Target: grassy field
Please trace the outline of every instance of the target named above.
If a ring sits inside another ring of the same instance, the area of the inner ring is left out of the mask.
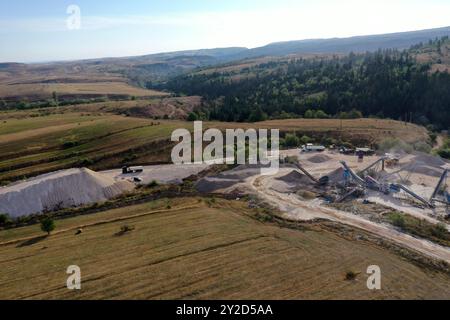
[[[361,299],[450,298],[450,279],[448,275],[420,268],[384,249],[362,242],[348,241],[326,230],[294,230],[263,223],[254,218],[254,211],[248,209],[245,202],[218,200],[213,204],[205,199],[189,198],[183,199],[163,200],[57,221],[57,231],[49,237],[43,237],[38,225],[0,232],[0,242],[14,241],[0,246],[0,299],[253,299]],[[366,268],[374,263],[382,269],[382,291],[369,291],[366,286]],[[82,273],[82,290],[77,292],[66,290],[66,269],[70,265],[79,265]],[[344,278],[349,270],[359,274],[355,281],[348,281]],[[120,228],[125,225],[134,226],[134,231],[120,235]],[[83,226],[83,234],[76,236],[74,231]]]
[[[6,100],[18,98],[23,99],[40,100],[51,99],[54,91],[60,97],[75,97],[80,98],[106,96],[112,95],[115,96],[131,96],[142,97],[163,96],[167,95],[166,93],[134,87],[124,82],[96,82],[92,83],[44,83],[22,84],[16,84],[0,85],[0,98],[4,98]]]
[[[192,129],[192,123],[175,120],[155,120],[144,117],[132,117],[123,115],[131,106],[127,104],[115,103],[115,107],[110,105],[107,110],[102,108],[102,104],[91,105],[92,110],[87,106],[77,106],[73,111],[70,107],[23,111],[0,112],[0,182],[4,183],[61,169],[84,166],[96,170],[116,168],[124,164],[148,164],[169,162],[171,149],[170,136],[173,130],[180,128]],[[363,119],[342,121],[336,120],[315,120],[299,119],[271,121],[253,124],[206,122],[203,128],[213,127],[222,129],[231,128],[275,128],[285,132],[294,132],[307,134],[314,137],[324,136],[361,141],[361,144],[374,143],[388,137],[397,137],[409,142],[428,140],[426,130],[420,127],[387,120]],[[122,114],[113,114],[113,109]]]
[[[94,168],[105,168],[119,166],[127,159],[136,161],[139,157],[156,156],[149,159],[155,162],[164,162],[169,160],[170,151],[164,150],[169,147],[165,141],[169,138],[172,131],[178,128],[187,126],[185,122],[169,121],[155,121],[147,119],[134,118],[108,114],[104,115],[87,115],[71,113],[62,115],[53,115],[42,117],[16,120],[12,119],[4,120],[0,127],[0,180],[15,180],[20,177],[34,175],[59,169],[77,166],[88,166]]]

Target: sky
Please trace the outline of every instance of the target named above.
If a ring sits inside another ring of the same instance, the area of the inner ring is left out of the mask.
[[[450,26],[450,0],[269,0],[76,0],[0,0],[0,62],[34,62],[142,55],[152,53],[207,48],[230,47],[236,46],[252,48],[280,41],[353,36],[408,31]]]

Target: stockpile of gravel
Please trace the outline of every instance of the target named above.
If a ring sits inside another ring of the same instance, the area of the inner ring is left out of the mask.
[[[319,163],[323,163],[332,160],[329,156],[323,154],[320,154],[313,156],[307,159],[309,162],[318,164]]]
[[[0,189],[0,212],[9,214],[12,218],[41,213],[45,211],[52,211],[58,209],[85,205],[98,202],[102,202],[126,192],[134,189],[134,184],[128,181],[116,181],[113,179],[85,168],[81,169],[74,169],[64,170],[44,175],[5,187]]]

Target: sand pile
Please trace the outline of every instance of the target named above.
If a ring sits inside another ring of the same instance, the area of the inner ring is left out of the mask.
[[[323,163],[332,160],[329,156],[321,154],[320,154],[313,156],[307,159],[309,162],[318,164],[319,163]]]
[[[25,216],[42,212],[94,203],[101,202],[131,190],[135,187],[133,183],[126,181],[116,181],[111,178],[84,168],[82,169],[74,169],[64,170],[44,175],[0,189],[0,212],[6,213],[13,217]]]

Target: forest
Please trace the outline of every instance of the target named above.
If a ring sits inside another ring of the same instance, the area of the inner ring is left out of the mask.
[[[190,120],[201,119],[242,122],[246,121],[253,122],[269,119],[292,118],[323,118],[330,117],[347,118],[368,117],[389,118],[417,123],[438,130],[449,129],[450,125],[450,74],[446,72],[432,71],[432,63],[417,62],[415,53],[424,44],[420,44],[408,50],[399,51],[391,49],[362,54],[334,55],[329,57],[297,58],[280,61],[271,61],[243,69],[219,72],[195,72],[173,78],[158,88],[169,90],[181,95],[200,95],[204,97],[203,106],[190,115]],[[448,39],[444,38],[428,43],[441,49],[442,43],[448,43]]]

